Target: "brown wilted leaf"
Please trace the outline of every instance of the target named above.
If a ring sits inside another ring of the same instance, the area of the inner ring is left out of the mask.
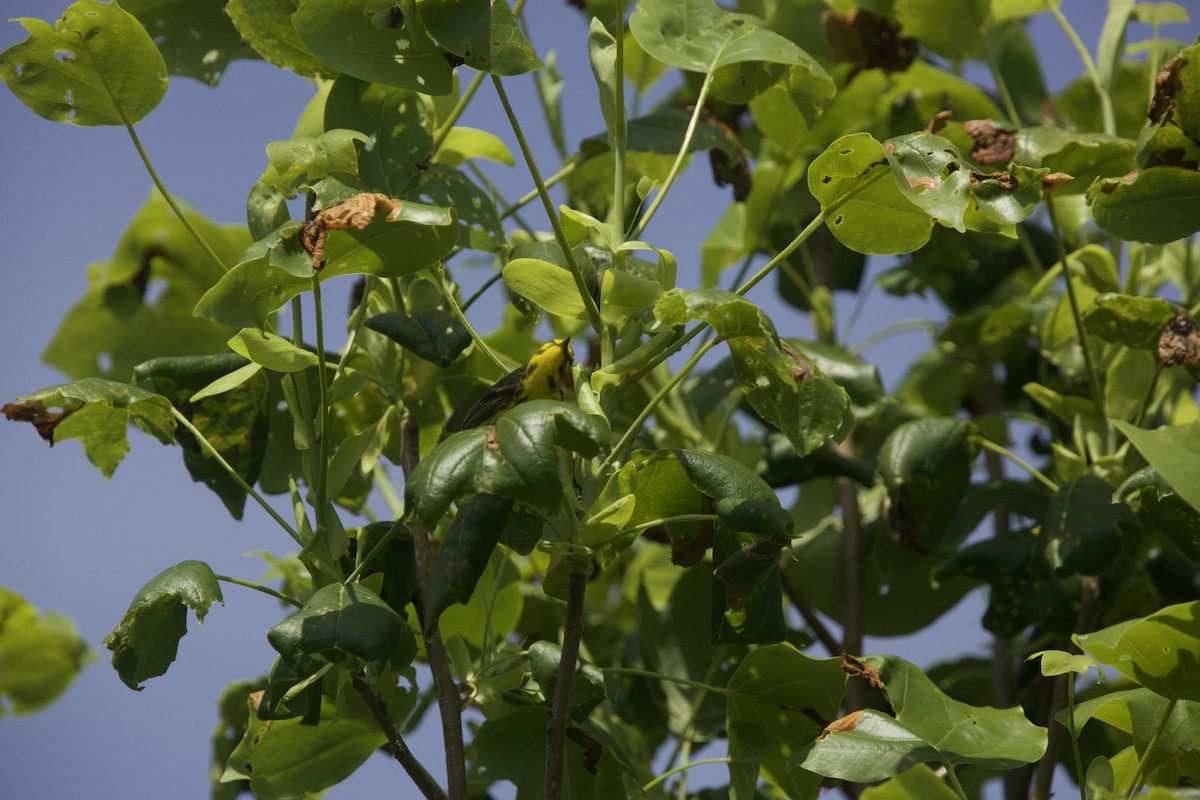
[[[859,710],[851,713],[830,723],[823,729],[822,733],[818,736],[818,740],[822,740],[832,733],[848,731],[852,730],[856,728],[865,710]]]
[[[1166,367],[1195,364],[1200,363],[1200,331],[1195,320],[1185,311],[1180,310],[1175,318],[1167,323],[1160,336],[1157,347],[1157,353],[1161,364]]]
[[[1148,110],[1148,116],[1151,121],[1157,123],[1172,114],[1174,109],[1176,96],[1181,88],[1180,74],[1187,61],[1182,56],[1178,56],[1166,63],[1156,77],[1154,94]]]
[[[1011,161],[1014,153],[1015,131],[1000,128],[989,120],[968,120],[963,123],[964,131],[973,138],[974,143],[969,153],[969,157],[981,165],[1005,164]]]
[[[950,110],[942,110],[933,116],[923,131],[928,134],[935,134],[944,127],[946,123],[953,119],[953,112]]]
[[[811,376],[811,368],[808,362],[793,348],[785,341],[780,341],[780,347],[783,353],[789,357],[796,365],[790,368],[790,373],[793,379],[798,382],[805,380]]]
[[[584,748],[584,766],[593,776],[597,773],[600,760],[603,754],[603,745],[596,739],[590,736],[580,729],[573,727],[568,727],[566,733],[567,737]]]
[[[1181,148],[1170,148],[1150,154],[1146,161],[1145,167],[1174,166],[1193,171],[1200,171],[1200,163],[1195,159],[1186,158],[1187,152]]]
[[[380,193],[361,193],[333,205],[321,211],[301,230],[301,241],[306,251],[312,254],[312,264],[314,271],[323,267],[325,236],[327,231],[351,228],[361,230],[368,226],[380,212],[386,212],[388,221],[395,220],[403,208],[403,202],[388,197]]]
[[[1055,190],[1069,181],[1074,180],[1074,176],[1061,172],[1055,172],[1044,175],[1041,181],[1041,186],[1043,193],[1048,193]]]
[[[856,71],[864,69],[878,68],[886,72],[900,72],[908,68],[916,58],[919,47],[918,39],[900,34],[900,24],[893,19],[859,8],[843,14],[832,11],[824,12],[821,22],[824,35],[836,60],[840,62],[853,64]]]
[[[880,676],[878,669],[863,661],[855,656],[848,653],[842,653],[840,668],[852,678],[860,678],[867,681],[870,686],[879,690],[890,705],[891,703],[886,687]]]
[[[976,188],[986,180],[995,180],[999,184],[999,188],[1006,191],[1013,191],[1019,188],[1019,180],[1013,175],[1006,172],[999,172],[983,173],[972,170],[970,174],[971,180],[972,188]]]
[[[27,401],[19,403],[9,403],[0,408],[0,412],[10,421],[25,422],[31,423],[42,439],[52,446],[54,442],[54,430],[56,426],[77,409],[67,409],[60,412],[49,412],[40,401]]]

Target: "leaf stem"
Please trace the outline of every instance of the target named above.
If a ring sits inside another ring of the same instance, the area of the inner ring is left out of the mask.
[[[627,113],[624,86],[624,7],[623,0],[615,0],[615,29],[614,42],[615,46],[614,127],[611,131],[614,166],[613,195],[611,212],[613,237],[611,245],[615,252],[624,241],[625,217],[626,147],[627,143]]]
[[[536,187],[509,206],[499,215],[502,220],[514,215],[523,207],[533,200],[539,197],[539,191]],[[545,180],[545,188],[550,188],[571,174],[574,170],[578,162],[573,158],[565,163],[557,172]]]
[[[498,271],[480,286],[461,306],[461,310],[465,313],[474,302],[478,300],[489,288],[502,279],[503,275],[502,271]]]
[[[172,412],[178,422],[186,428],[240,487],[244,491],[256,501],[291,537],[297,544],[303,547],[304,543],[297,532],[271,507],[269,503],[248,484],[245,480],[221,455],[207,438],[177,409],[172,406]]]
[[[1044,5],[1062,29],[1080,57],[1099,100],[1104,133],[1112,135],[1116,133],[1115,120],[1111,98],[1105,90],[1097,68],[1088,51],[1079,36],[1053,0],[1044,0]]]
[[[604,474],[609,466],[622,457],[624,452],[630,445],[654,410],[699,362],[707,352],[722,341],[719,337],[701,345],[688,361],[654,396],[646,405],[597,469],[596,474]],[[702,328],[698,327],[692,330],[692,336]]]
[[[749,761],[749,759],[736,759],[727,756],[723,757],[697,760],[682,764],[663,773],[646,784],[642,788],[642,794],[648,793],[674,775],[682,773],[696,766],[711,764],[734,763],[744,761]]]
[[[945,762],[947,776],[953,789],[961,800],[968,800],[967,795],[955,772],[954,765]]]
[[[437,134],[430,150],[430,158],[435,157],[459,118],[464,112],[488,73],[480,71],[475,74],[471,81],[447,116],[446,120],[439,126]]]
[[[1146,770],[1151,755],[1157,746],[1178,702],[1178,696],[1173,696],[1168,699],[1167,705],[1164,710],[1163,715],[1150,741],[1138,762],[1137,770],[1125,797],[1130,798],[1145,785],[1149,776]]]
[[[724,687],[639,668],[625,667],[606,667],[601,670],[607,674],[615,674],[649,678],[654,680],[665,681],[720,694],[727,696],[753,699],[757,698]]]
[[[1006,458],[1022,469],[1052,492],[1059,492],[1060,486],[1016,454],[1004,447],[981,436],[971,436],[970,440],[984,449]]]
[[[634,240],[639,238],[655,214],[679,173],[688,154],[693,137],[714,79],[715,71],[711,69],[707,72],[696,101],[678,153],[662,185],[650,205],[627,237]],[[623,78],[618,76],[619,81]]]
[[[1075,714],[1074,693],[1075,689],[1074,684],[1075,673],[1070,671],[1067,675],[1067,698],[1068,728],[1072,743],[1073,756],[1077,776],[1079,776],[1078,784],[1081,800],[1088,800],[1087,784],[1078,741],[1078,733],[1074,715]]]
[[[506,374],[513,369],[515,365],[508,364],[491,348],[483,340],[465,316],[463,309],[459,306],[447,281],[443,267],[439,264],[433,266],[430,271],[436,279],[437,284],[457,320],[465,327],[476,346],[487,358],[495,364],[502,374]]]
[[[530,147],[512,107],[499,75],[492,75],[493,84],[515,135],[531,176],[534,181],[549,221],[554,231],[556,241],[562,251],[583,303],[591,325],[601,343],[602,363],[611,363],[613,348],[612,335],[602,317],[568,241],[559,216],[554,207]]]
[[[386,703],[380,695],[360,678],[356,677],[352,681],[355,690],[363,697],[387,738],[392,755],[401,765],[427,800],[446,800],[446,794],[416,758],[407,745],[392,719]]]
[[[347,339],[339,359],[332,382],[336,382],[343,373],[355,344],[362,325],[369,302],[371,293],[374,289],[375,277],[367,274],[364,279],[362,297],[355,311],[351,321]],[[324,353],[319,348],[318,352]]]
[[[271,596],[298,608],[303,608],[303,603],[295,598],[260,584],[229,576],[217,574],[213,576],[219,581],[237,585],[257,591]]]
[[[329,384],[324,356],[323,310],[319,270],[314,270],[312,276],[312,288],[314,308],[314,321],[317,353],[321,356],[317,366],[318,374],[318,415],[319,423],[317,435],[319,444],[319,453],[316,484],[313,494],[312,503],[316,516],[318,529],[316,538],[320,539],[325,526],[327,478],[331,447],[330,434],[331,411],[329,401]]]
[[[577,666],[579,647],[583,630],[583,615],[584,597],[588,579],[587,573],[575,567],[568,575],[566,615],[561,653],[547,734],[546,764],[544,796],[545,800],[562,800],[563,774],[566,736],[573,682]]]
[[[706,514],[681,514],[668,517],[656,519],[623,529],[601,541],[587,546],[594,548],[602,547],[632,533],[638,533],[658,526],[672,523],[714,521],[719,519],[718,515]]]
[[[1006,112],[1009,116],[1010,122],[1018,128],[1023,127],[1021,119],[1000,69],[994,53],[990,45],[984,36],[983,49],[988,66]]]

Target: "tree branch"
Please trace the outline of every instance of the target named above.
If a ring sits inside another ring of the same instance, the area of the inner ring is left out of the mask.
[[[427,800],[446,800],[446,794],[419,762],[408,747],[396,726],[384,701],[371,687],[356,676],[353,680],[353,686],[364,699],[379,723],[388,740],[389,746],[393,756],[402,766]]]
[[[567,608],[562,647],[551,712],[547,728],[545,788],[544,800],[562,800],[564,756],[572,687],[577,665],[578,652],[583,629],[583,614],[584,596],[588,578],[587,574],[573,569],[568,576]]]

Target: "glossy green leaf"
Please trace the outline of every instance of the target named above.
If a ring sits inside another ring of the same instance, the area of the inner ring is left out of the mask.
[[[1085,674],[1090,669],[1101,670],[1095,660],[1083,655],[1070,653],[1059,650],[1047,650],[1035,653],[1029,656],[1027,660],[1038,658],[1041,672],[1044,676],[1053,676],[1071,673]],[[1103,677],[1103,671],[1099,672]]]
[[[819,740],[801,747],[791,763],[820,775],[855,782],[870,782],[879,781],[900,773],[917,764],[942,761],[942,757],[937,749],[894,718],[873,709],[867,709],[858,716],[851,715],[843,721],[851,727],[826,733]]]
[[[1158,244],[1166,243],[1193,234],[1200,229],[1200,172],[1175,166],[1159,166],[1140,171],[1136,177],[1097,181],[1089,189],[1087,195],[1096,224],[1105,231],[1123,239]]]
[[[434,162],[452,167],[457,167],[472,159],[483,159],[509,166],[515,165],[514,157],[506,144],[496,135],[487,131],[463,126],[456,126],[448,132],[434,158]]]
[[[1112,503],[1113,488],[1100,479],[1089,474],[1065,485],[1053,496],[1042,520],[1041,536],[1046,544],[1048,560],[1064,569],[1085,575],[1097,575],[1104,571],[1121,553],[1118,525],[1131,521],[1132,516],[1127,506]]]
[[[625,109],[617,110],[617,80],[624,80],[616,75],[616,59],[617,49],[615,39],[598,17],[592,17],[589,24],[588,47],[589,60],[599,93],[601,110],[605,123],[608,145],[613,148],[618,125],[625,125],[626,114]]]
[[[165,398],[134,386],[96,378],[88,378],[77,382],[48,388],[18,399],[17,403],[5,407],[6,415],[11,419],[30,422],[37,426],[39,434],[52,443],[73,439],[79,439],[89,460],[107,477],[111,476],[129,448],[126,436],[129,423],[134,423],[164,443],[169,443],[175,426],[170,404]]]
[[[895,428],[880,450],[878,469],[886,485],[891,503],[889,525],[902,540],[913,544],[926,552],[935,551],[957,507],[955,500],[964,496],[969,485],[976,448],[968,441],[972,426],[966,421],[955,418],[936,417],[907,422]]]
[[[1095,632],[1072,637],[1082,650],[1107,666],[1112,666],[1128,678],[1166,698],[1198,701],[1200,697],[1200,602],[1190,602],[1165,607],[1145,617],[1124,621]]]
[[[929,241],[934,219],[908,200],[895,180],[890,179],[887,153],[882,145],[865,132],[840,137],[813,161],[808,172],[808,188],[827,213],[826,224],[837,240],[854,251],[871,254],[894,254],[917,250]]]
[[[1169,482],[1176,493],[1194,509],[1200,511],[1200,487],[1194,479],[1195,454],[1200,451],[1200,422],[1184,427],[1173,427],[1165,426],[1152,430],[1142,429],[1120,420],[1112,420],[1113,424],[1129,439],[1147,461]]]
[[[431,120],[422,108],[419,94],[413,91],[359,80],[348,75],[342,75],[334,82],[324,106],[323,126],[325,130],[346,129],[362,132],[370,139],[370,147],[358,146],[357,175],[372,190],[394,197],[404,197],[403,191],[410,181],[417,177],[432,148]],[[447,143],[438,154],[446,152]]]
[[[1183,699],[1172,704],[1169,699],[1144,688],[1136,688],[1115,691],[1075,705],[1075,726],[1081,730],[1091,719],[1097,719],[1132,736],[1136,751],[1146,759],[1144,769],[1148,775],[1178,757],[1195,751],[1200,745],[1200,703]],[[1066,726],[1068,711],[1064,710],[1057,715],[1058,722]],[[1152,741],[1154,745],[1152,753],[1148,753]]]
[[[241,36],[259,54],[273,65],[307,77],[316,76],[331,78],[336,77],[336,70],[318,60],[301,39],[292,24],[292,17],[298,7],[298,0],[229,0],[225,10]]]
[[[799,652],[788,643],[754,648],[739,664],[727,687],[732,693],[727,700],[727,722],[730,757],[740,760],[730,764],[732,797],[752,799],[759,774],[759,763],[767,757],[794,752],[819,734],[821,725],[800,709],[811,709],[819,720],[836,718],[845,689],[846,676],[841,670],[838,658],[816,659]]]
[[[297,347],[290,340],[256,328],[245,328],[229,340],[230,349],[253,362],[273,371],[286,373],[299,371],[319,364],[319,358],[311,351]]]
[[[434,164],[421,172],[415,190],[422,199],[435,205],[454,209],[458,224],[457,246],[487,252],[497,252],[506,246],[506,239],[500,217],[492,195],[469,178],[463,171],[438,164]]]
[[[780,545],[785,545],[790,542],[794,526],[794,521],[791,515],[780,506],[777,500],[755,500],[736,497],[721,497],[716,499],[714,508],[721,521],[734,531],[759,535]]]
[[[204,293],[224,274],[188,232],[156,191],[129,222],[110,258],[88,268],[88,291],[65,315],[43,355],[43,360],[75,379],[97,376],[126,381],[136,365],[154,357],[226,352],[225,341],[236,331],[193,315],[193,308]],[[218,226],[183,204],[191,222],[226,265],[234,263],[250,241],[242,226]]]
[[[681,449],[672,452],[687,475],[689,481],[702,493],[713,498],[747,498],[752,500],[779,503],[776,495],[754,471],[732,458],[723,454]]]
[[[513,500],[479,491],[460,508],[439,549],[430,579],[430,585],[425,607],[424,632],[427,639],[433,636],[441,613],[453,603],[466,603],[473,593],[499,540],[513,506]]]
[[[745,62],[763,62],[801,66],[823,74],[823,70],[795,44],[765,27],[761,19],[748,14],[736,14],[725,11],[710,0],[642,0],[629,19],[631,32],[641,46],[653,57],[669,65],[696,72],[714,71],[718,68]]]
[[[162,572],[143,587],[135,597],[118,626],[104,640],[105,646],[113,652],[112,664],[123,682],[132,689],[141,690],[143,681],[164,674],[175,659],[179,641],[186,632],[186,614],[189,607],[196,615],[197,621],[201,623],[214,602],[224,603],[219,585],[210,567],[205,562],[185,561]]]
[[[258,54],[242,39],[222,6],[211,3],[195,3],[188,0],[125,0],[120,5],[138,19],[154,39],[170,74],[191,77],[215,87],[229,63],[236,59],[259,58]]]
[[[585,308],[574,279],[568,271],[549,262],[533,258],[515,258],[504,266],[504,280],[511,290],[526,298],[547,312],[570,319],[582,319],[586,317]]]
[[[418,309],[409,314],[391,312],[370,317],[364,322],[368,328],[386,336],[421,358],[443,367],[448,366],[456,360],[471,342],[470,334],[455,316],[437,309]]]
[[[369,143],[368,136],[358,131],[343,129],[332,129],[316,137],[305,137],[269,143],[266,148],[269,165],[259,180],[289,198],[294,197],[297,189],[311,186],[320,180],[332,176],[358,174],[358,158],[356,143]]]
[[[990,4],[989,0],[895,0],[893,13],[901,25],[905,34],[916,37],[926,47],[938,54],[952,60],[979,58],[983,48],[982,35],[983,27],[988,18]]]
[[[268,630],[267,639],[286,661],[295,662],[302,657],[318,657],[336,663],[342,662],[349,656],[360,660],[380,671],[408,632],[405,620],[375,593],[359,583],[343,584],[334,583],[319,589],[310,596],[301,609]]]
[[[346,691],[342,703],[327,697],[319,699],[319,718],[307,725],[299,719],[260,720],[254,699],[248,700],[249,722],[244,736],[229,757],[223,779],[248,781],[250,789],[259,798],[289,798],[320,792],[343,781],[371,755],[386,744],[386,737],[363,699],[355,691]]]
[[[970,200],[970,174],[963,166],[961,155],[950,141],[943,137],[925,133],[916,133],[887,140],[885,151],[897,184],[909,199],[933,218],[963,232],[965,228],[963,218]]]
[[[406,0],[399,5],[401,24],[395,26],[390,8],[365,0],[301,0],[292,22],[302,41],[318,59],[338,71],[368,82],[394,86],[433,95],[447,95],[452,89],[452,68],[421,22],[414,0]]]
[[[117,5],[96,0],[79,0],[68,7],[54,26],[35,18],[17,19],[30,34],[28,39],[0,53],[0,77],[25,105],[45,119],[85,126],[110,125],[132,125],[142,119],[159,104],[167,88],[167,67],[153,40],[136,18]]]
[[[591,710],[601,703],[607,696],[603,672],[591,664],[582,661],[576,668],[572,682],[571,703],[569,713],[572,719],[578,723],[586,719]],[[561,659],[561,647],[550,642],[541,641],[533,644],[529,649],[530,670],[534,679],[540,686],[544,697],[550,701],[554,696]]]
[[[760,540],[744,548],[740,536],[723,525],[715,525],[712,534],[712,560],[716,567],[712,575],[711,606],[711,644],[766,644],[784,641],[786,634],[786,623],[782,610],[783,599],[779,547]]]
[[[559,508],[563,486],[559,460],[559,449],[569,449],[590,458],[608,447],[609,432],[600,420],[571,405],[555,401],[531,401],[519,405],[501,415],[490,428],[482,427],[456,433],[444,440],[419,462],[406,487],[407,507],[414,511],[428,528],[433,528],[455,500],[476,491],[488,492],[513,500],[519,500],[548,512]]]
[[[521,30],[506,0],[425,0],[419,4],[420,17],[442,48],[462,58],[467,65],[478,70],[500,76],[518,75],[541,69],[544,65],[535,52],[532,45]]]
[[[65,692],[83,667],[96,658],[70,619],[54,612],[39,615],[37,609],[11,590],[0,587],[0,701],[0,717],[8,709],[18,715],[34,712],[53,702]]]

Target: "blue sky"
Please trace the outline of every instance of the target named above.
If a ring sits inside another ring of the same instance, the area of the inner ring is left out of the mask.
[[[0,772],[7,797],[52,798],[100,794],[128,799],[207,796],[209,736],[216,721],[214,703],[228,682],[264,673],[275,657],[263,633],[282,616],[274,601],[237,587],[224,587],[228,608],[214,608],[202,629],[192,620],[171,672],[134,694],[117,680],[101,644],[141,585],[165,567],[186,559],[207,560],[217,572],[256,579],[264,566],[247,551],[285,552],[289,543],[253,506],[242,522],[232,522],[215,496],[186,477],[178,452],[131,431],[132,450],[109,482],[87,462],[76,442],[66,442],[49,450],[29,426],[0,422],[1,582],[44,611],[58,610],[73,618],[99,657],[56,705],[31,717],[0,719]],[[0,403],[64,379],[38,359],[63,315],[86,289],[85,264],[109,257],[127,221],[145,200],[152,185],[123,129],[53,124],[30,113],[8,91],[0,91],[0,163],[5,285],[0,298]],[[243,222],[246,191],[265,166],[264,146],[287,137],[313,89],[306,81],[261,62],[233,62],[217,91],[187,79],[173,79],[162,103],[137,129],[169,190],[217,222]],[[568,143],[597,132],[602,128],[585,51],[586,19],[563,3],[536,0],[532,38],[541,55],[554,46],[569,87],[564,96]],[[702,159],[677,186],[646,236],[678,255],[682,276],[695,273],[699,240],[728,201],[712,187]],[[870,643],[874,649],[898,653],[923,665],[957,653],[982,651],[988,639],[978,627],[979,595],[918,639]],[[1081,65],[1059,30],[1044,16],[1034,24],[1052,87],[1080,73]],[[395,765],[378,756],[328,797],[347,798],[373,789],[394,797],[405,778]],[[890,320],[937,313],[919,303],[900,304],[875,291],[859,336]],[[1093,48],[1105,5],[1097,0],[1066,0],[1063,8]],[[486,83],[464,124],[506,132],[494,95]],[[871,351],[870,356],[893,364],[885,379],[926,344],[920,334],[892,340],[893,351]],[[66,5],[42,0],[6,0],[5,16],[55,18]],[[442,774],[437,731],[410,743],[435,774]],[[804,336],[808,323],[793,310],[767,305],[783,333]],[[528,77],[508,80],[517,108],[536,109]],[[557,167],[540,125],[530,124],[546,175]],[[528,189],[519,167],[507,178],[491,169],[511,198]],[[0,49],[26,38],[20,25],[0,22]],[[525,216],[536,225],[541,211],[531,208]],[[1200,17],[1200,2],[1182,3]],[[768,303],[769,288],[755,299]]]

